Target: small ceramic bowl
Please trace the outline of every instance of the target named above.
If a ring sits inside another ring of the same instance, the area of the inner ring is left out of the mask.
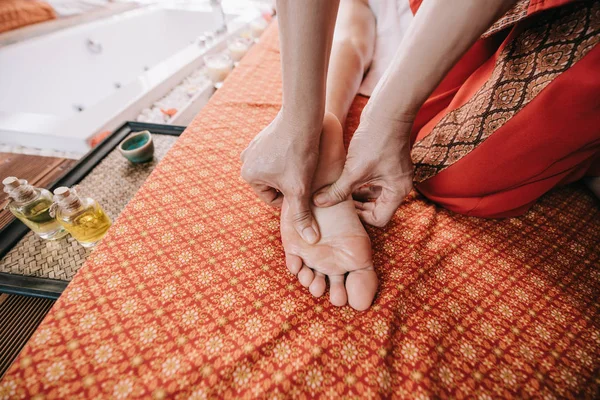
[[[149,131],[145,130],[146,131],[136,132],[131,135],[120,143],[119,148],[120,151],[123,156],[133,163],[143,163],[152,161],[154,152],[154,146],[151,134]]]

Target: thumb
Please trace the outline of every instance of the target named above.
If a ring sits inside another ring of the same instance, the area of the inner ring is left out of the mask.
[[[349,198],[355,183],[355,179],[349,174],[345,168],[337,181],[322,189],[314,196],[313,201],[316,206],[321,207],[326,207],[335,205]]]
[[[303,240],[310,244],[314,244],[319,241],[320,237],[318,226],[315,219],[314,219],[310,209],[310,196],[308,193],[306,196],[288,197],[289,213],[288,215],[291,217],[293,225],[298,234],[303,238]]]

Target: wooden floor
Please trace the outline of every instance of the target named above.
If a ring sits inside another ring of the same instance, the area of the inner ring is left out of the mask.
[[[53,305],[55,300],[46,299],[14,295],[0,294],[0,330],[0,380],[12,363]]]
[[[21,179],[25,179],[35,186],[42,187],[46,187],[56,180],[72,167],[78,160],[8,153],[0,153],[0,181],[9,176],[15,176]],[[7,203],[7,196],[4,192],[0,191],[0,230],[14,218],[10,212],[3,209]]]

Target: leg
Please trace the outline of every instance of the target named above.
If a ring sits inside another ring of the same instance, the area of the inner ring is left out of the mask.
[[[340,6],[337,17],[329,66],[326,90],[326,110],[334,114],[343,126],[350,106],[357,93],[365,72],[371,63],[375,44],[376,26],[375,18],[366,0],[342,0]]]
[[[320,297],[325,291],[325,276],[329,277],[330,289],[330,300],[334,305],[341,306],[348,302],[354,309],[363,310],[369,307],[375,295],[378,282],[372,263],[370,240],[356,213],[353,202],[350,197],[347,201],[328,208],[311,208],[316,220],[321,230],[321,240],[315,245],[310,245],[301,239],[294,229],[287,214],[288,208],[284,198],[281,217],[281,232],[283,244],[286,254],[286,263],[290,272],[297,275],[301,284],[309,289],[314,296]],[[342,132],[342,126],[333,114],[327,113],[324,120],[324,126],[321,138],[319,161],[312,188],[319,188],[332,182],[341,174],[345,159]]]

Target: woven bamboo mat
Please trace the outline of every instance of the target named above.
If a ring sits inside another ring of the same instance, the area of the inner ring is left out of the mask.
[[[79,184],[79,192],[98,201],[109,216],[114,221],[129,201],[177,139],[177,136],[152,134],[155,147],[155,157],[151,163],[133,165],[123,158],[116,148],[95,167]],[[55,241],[44,241],[30,231],[0,262],[0,272],[70,281],[82,265],[91,251],[82,247],[71,236]]]

